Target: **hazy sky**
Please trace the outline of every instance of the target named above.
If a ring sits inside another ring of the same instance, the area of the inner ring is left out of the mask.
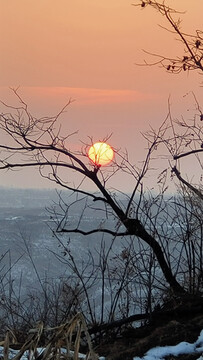
[[[133,163],[143,158],[145,145],[140,132],[148,129],[150,125],[158,127],[167,114],[167,102],[170,94],[174,110],[178,115],[185,111],[185,93],[192,90],[200,97],[201,92],[199,75],[194,73],[177,75],[166,74],[160,67],[139,67],[135,63],[142,63],[144,59],[153,60],[143,53],[142,49],[168,56],[182,55],[180,44],[174,41],[174,36],[160,28],[158,24],[168,26],[163,18],[149,8],[143,9],[132,6],[132,1],[122,0],[0,0],[1,23],[0,28],[0,98],[11,104],[16,102],[8,87],[20,87],[20,93],[28,104],[34,115],[54,115],[71,98],[75,99],[62,121],[67,122],[67,132],[80,130],[74,142],[86,141],[88,136],[93,136],[95,142],[112,133],[111,144],[117,148],[128,149],[130,159]],[[192,32],[198,28],[202,29],[203,0],[195,0],[195,4],[190,0],[171,0],[170,4],[180,10],[186,10],[181,28],[188,32]],[[29,170],[13,174],[1,173],[0,185],[19,186],[50,186],[43,180]]]

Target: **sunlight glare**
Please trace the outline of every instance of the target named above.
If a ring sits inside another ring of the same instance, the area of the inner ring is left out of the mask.
[[[104,142],[97,142],[91,146],[88,152],[88,156],[89,158],[95,165],[100,166],[108,165],[113,159],[114,155],[114,152],[111,146]]]

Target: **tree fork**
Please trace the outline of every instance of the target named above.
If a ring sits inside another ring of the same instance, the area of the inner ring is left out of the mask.
[[[108,203],[117,215],[122,223],[123,223],[127,230],[126,235],[134,235],[139,237],[151,247],[155,254],[166,280],[176,294],[185,294],[186,292],[183,287],[179,284],[166,261],[162,250],[159,244],[145,229],[141,223],[138,219],[129,219],[120,207],[116,205],[116,204],[112,198],[101,183],[95,173],[91,172],[89,176],[96,185],[100,190],[106,199]]]

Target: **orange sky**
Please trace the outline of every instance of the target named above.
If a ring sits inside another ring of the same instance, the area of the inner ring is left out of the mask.
[[[192,89],[199,97],[202,90],[199,85],[201,79],[194,73],[175,76],[167,74],[160,68],[135,66],[146,58],[141,49],[168,55],[182,54],[172,35],[159,28],[156,24],[167,25],[154,11],[133,7],[129,0],[13,0],[0,0],[1,23],[0,40],[1,51],[0,62],[0,98],[10,103],[15,101],[8,87],[21,87],[20,93],[28,103],[34,114],[40,115],[53,115],[71,98],[75,99],[66,113],[67,131],[79,130],[78,140],[85,141],[89,135],[97,141],[112,133],[112,145],[116,147],[127,148],[133,162],[142,158],[143,140],[139,132],[148,129],[149,125],[158,126],[165,117],[167,110],[167,101],[170,94],[175,109],[180,113],[185,106],[183,95]],[[170,4],[181,10],[188,10],[183,19],[182,28],[189,32],[202,27],[203,0],[193,0],[171,0]],[[47,182],[41,180],[37,175],[26,180],[18,172],[15,176],[1,175],[0,185],[48,186]]]

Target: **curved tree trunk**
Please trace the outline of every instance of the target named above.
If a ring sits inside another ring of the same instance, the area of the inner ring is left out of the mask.
[[[159,244],[154,237],[153,237],[146,231],[144,227],[138,219],[134,219],[128,218],[124,211],[116,204],[110,194],[106,190],[97,177],[96,173],[90,172],[89,176],[100,190],[104,196],[107,202],[112,209],[117,215],[127,230],[126,235],[134,235],[139,237],[151,247],[156,257],[159,264],[164,275],[166,280],[176,294],[183,294],[187,292],[184,289],[178,282],[172,272],[170,267],[167,263],[160,245]]]
[[[179,284],[172,272],[170,267],[167,263],[160,245],[159,244],[145,229],[138,219],[127,219],[124,223],[124,224],[131,235],[135,235],[137,236],[147,243],[152,249],[156,257],[164,275],[166,280],[171,287],[175,293],[181,294],[185,293],[185,291],[183,287]]]

